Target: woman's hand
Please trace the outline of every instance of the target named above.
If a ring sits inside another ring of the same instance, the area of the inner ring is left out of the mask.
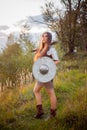
[[[57,65],[60,61],[59,60],[55,60],[54,63]]]

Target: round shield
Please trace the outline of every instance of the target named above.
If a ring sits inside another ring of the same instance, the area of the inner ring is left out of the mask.
[[[51,58],[45,57],[41,57],[43,58],[39,58],[33,65],[32,71],[35,78],[37,80],[44,83],[47,82],[51,81],[54,77],[56,73],[56,66],[54,62]]]

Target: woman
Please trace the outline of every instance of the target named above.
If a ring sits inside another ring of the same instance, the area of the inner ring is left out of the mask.
[[[53,81],[50,81],[46,83],[42,83],[38,81],[37,81],[34,87],[34,91],[33,89],[36,99],[37,106],[36,104],[37,110],[37,115],[36,113],[35,118],[40,118],[42,117],[44,113],[42,105],[42,99],[40,91],[43,86],[45,86],[47,92],[50,98],[51,107],[50,110],[50,117],[54,117],[56,116],[57,102],[56,96],[54,90]],[[34,57],[34,62],[38,60],[38,58],[45,56],[47,56],[53,59],[56,65],[57,63],[58,65],[59,61],[55,48],[52,47],[51,43],[52,37],[51,33],[47,32],[44,32],[42,35],[41,40],[40,47],[38,48]]]

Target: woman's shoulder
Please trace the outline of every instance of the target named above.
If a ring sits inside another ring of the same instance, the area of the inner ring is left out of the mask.
[[[52,45],[47,52],[48,55],[50,55],[56,51],[54,47]]]
[[[53,52],[56,51],[55,47],[51,46],[49,49],[49,51]]]

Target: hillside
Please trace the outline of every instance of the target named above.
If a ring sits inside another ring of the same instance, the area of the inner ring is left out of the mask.
[[[60,64],[59,64],[56,76],[54,80],[55,91],[57,96],[57,102],[58,100],[57,107],[57,117],[53,119],[45,121],[49,114],[50,105],[49,98],[44,88],[42,91],[43,100],[43,104],[45,112],[45,116],[41,119],[34,119],[34,115],[36,111],[36,105],[35,98],[33,93],[33,89],[35,81],[27,86],[26,86],[19,88],[15,88],[12,90],[7,90],[3,93],[0,93],[0,130],[49,130],[87,130],[87,124],[86,126],[87,120],[87,53],[80,53],[69,56],[66,56],[65,58],[61,60]]]

